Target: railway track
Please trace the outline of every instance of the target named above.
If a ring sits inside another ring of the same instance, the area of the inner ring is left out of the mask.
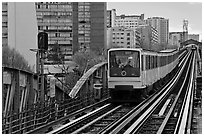
[[[109,132],[110,133],[114,134],[123,133],[127,134],[138,133],[153,133],[157,132],[157,131],[164,120],[166,119],[165,114],[169,113],[171,108],[169,107],[174,104],[176,97],[177,97],[175,87],[178,88],[178,85],[177,87],[175,86],[179,78],[180,77],[174,77],[163,89],[163,91],[157,92],[157,94],[152,96],[148,101],[130,116],[128,117],[116,127],[113,131]],[[172,121],[176,121],[172,118],[169,119],[169,124],[176,124]],[[177,112],[179,108],[179,104],[177,104]],[[181,71],[185,71],[184,66]],[[184,75],[182,75],[181,78],[184,78]],[[187,64],[187,61],[185,61],[185,64]],[[174,93],[172,93],[172,88],[173,90]],[[183,82],[178,82],[181,83]],[[159,114],[160,116],[157,115]]]
[[[50,132],[50,134],[56,134],[54,133],[61,134],[80,133],[98,133],[104,129],[109,125],[110,125],[130,111],[133,107],[134,106],[123,105],[119,105],[107,104],[102,107],[91,112],[73,121],[61,127],[60,128]]]
[[[96,104],[91,105],[79,110],[74,112],[59,119],[51,122],[45,125],[39,127],[31,131],[27,132],[27,134],[42,134],[47,133],[57,128],[74,120],[78,118],[91,112],[92,111],[97,109],[108,103],[109,99],[106,99],[100,102],[94,103]]]
[[[153,104],[148,110],[141,115],[141,117],[136,120],[124,133],[130,134],[131,133],[145,134],[152,133],[162,134],[163,133],[165,134],[184,133],[185,129],[185,128],[182,127],[185,126],[186,128],[187,113],[183,111],[187,111],[189,106],[189,101],[186,99],[193,93],[186,93],[190,84],[188,83],[194,81],[192,80],[187,81],[189,80],[187,79],[192,79],[192,72],[186,72],[189,74],[185,74],[185,72],[184,71],[179,80],[178,79],[178,84],[171,88],[170,89],[169,93],[167,93],[165,97],[159,101],[159,98],[157,104]],[[186,71],[190,71],[193,66],[189,63],[193,61],[191,60],[190,60],[186,63],[190,64],[183,70]]]
[[[192,72],[187,72],[187,75],[185,71],[189,71],[195,67],[191,65],[192,60],[188,59],[184,59],[180,62],[179,67],[184,72],[180,72],[179,76],[175,76],[161,91],[157,92],[136,106],[130,105],[115,105],[111,104],[101,105],[96,108],[90,108],[93,110],[84,110],[88,112],[84,115],[71,121],[64,125],[48,133],[51,134],[80,134],[84,133],[95,134],[109,134],[107,133],[116,134],[120,133],[130,134],[134,133],[143,134],[155,133],[159,134],[166,133],[164,134],[179,133],[183,133],[189,130],[184,129],[180,126],[184,125],[188,129],[191,124],[185,122],[190,119],[185,112],[192,104],[187,105],[183,103],[192,103],[192,95],[184,90],[190,90],[191,85],[187,84],[193,80]],[[188,54],[187,56],[192,59],[192,55]],[[187,67],[181,66],[185,64],[189,64]],[[83,112],[79,112],[78,115],[79,115]],[[74,113],[73,116],[77,116]],[[190,101],[188,100],[190,97]]]
[[[125,105],[120,105],[118,106],[113,109],[109,111],[105,114],[97,118],[91,122],[87,124],[83,127],[73,132],[73,134],[86,133],[93,134],[97,134],[102,133],[108,129],[110,127],[122,117],[133,109],[133,106]]]

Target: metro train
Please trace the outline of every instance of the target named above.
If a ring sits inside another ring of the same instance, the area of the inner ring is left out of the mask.
[[[136,102],[141,101],[146,98],[152,93],[153,87],[157,87],[160,82],[164,80],[167,75],[171,75],[171,73],[176,71],[177,65],[179,61],[179,50],[174,49],[170,49],[158,52],[149,51],[141,48],[113,48],[108,50],[108,86],[112,102]]]

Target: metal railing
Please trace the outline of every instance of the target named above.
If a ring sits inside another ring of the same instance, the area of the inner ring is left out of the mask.
[[[33,73],[11,68],[3,67],[3,98],[2,107],[3,111],[2,122],[2,133],[5,134],[21,133],[25,133],[50,122],[54,121],[82,108],[95,103],[96,102],[105,99],[109,96],[107,89],[107,79],[106,81],[107,75],[107,62],[102,63],[98,64],[93,67],[84,74],[72,90],[72,91],[77,89],[76,96],[74,99],[70,97],[66,99],[57,102],[55,98],[49,101],[37,101],[38,92],[37,87],[38,83],[37,82],[37,76]],[[100,97],[96,96],[95,91],[96,91],[93,87],[96,82],[101,82],[102,86],[100,94]]]

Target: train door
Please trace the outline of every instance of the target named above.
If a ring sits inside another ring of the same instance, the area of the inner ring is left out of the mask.
[[[142,64],[142,71],[141,74],[142,72],[141,76],[142,80],[142,85],[145,86],[146,84],[146,66],[145,68],[146,60],[146,55],[144,54],[143,53],[141,57],[142,59],[141,58]]]

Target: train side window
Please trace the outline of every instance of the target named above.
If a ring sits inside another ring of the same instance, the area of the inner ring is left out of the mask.
[[[142,67],[141,65],[142,72],[144,69],[144,65],[143,67],[144,62],[143,55],[141,55],[141,63]]]
[[[149,69],[151,69],[151,56],[149,56]]]
[[[153,68],[155,68],[155,63],[154,56],[151,58],[153,58],[153,62],[152,65],[153,63]]]
[[[152,56],[152,68],[155,68],[154,64],[155,66],[154,62],[155,64],[154,57],[155,56]]]
[[[164,67],[166,64],[166,56],[164,56]]]
[[[166,56],[164,56],[164,67],[166,64]]]
[[[155,61],[156,65],[156,69],[158,67],[157,63],[159,62],[157,61],[158,57],[156,55],[156,63]]]
[[[162,67],[163,65],[163,56],[159,57],[161,58],[160,63]]]
[[[150,56],[146,55],[146,70],[150,69],[149,68],[149,57]]]
[[[152,65],[154,69],[155,67],[155,58],[156,57],[152,56],[152,61],[153,59],[152,64],[154,65]]]

